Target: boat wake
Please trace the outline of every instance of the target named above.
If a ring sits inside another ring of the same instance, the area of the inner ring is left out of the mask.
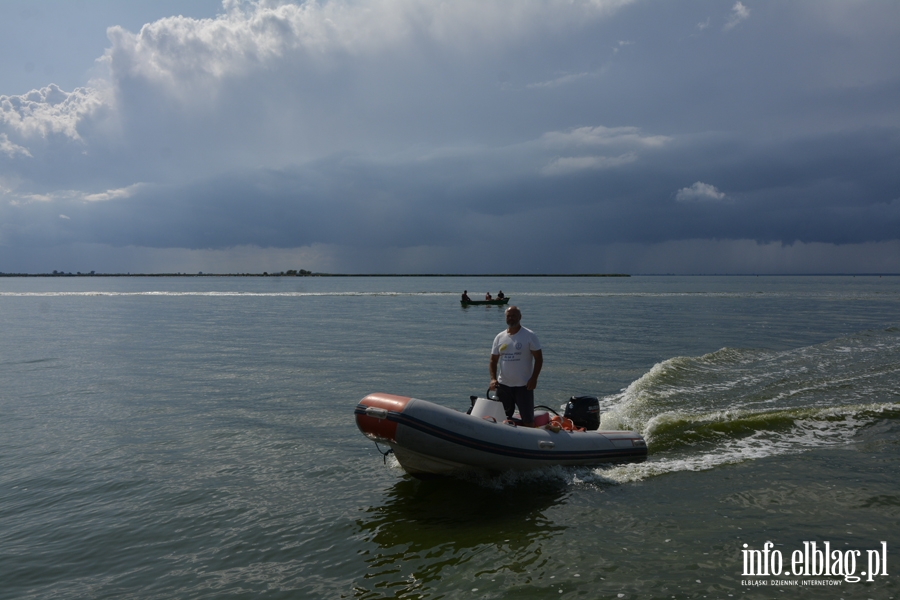
[[[621,483],[677,471],[710,469],[722,465],[834,446],[845,446],[863,441],[867,430],[879,421],[900,421],[900,329],[894,327],[879,331],[869,331],[811,346],[782,352],[725,348],[701,357],[675,357],[658,364],[622,392],[603,399],[602,429],[627,428],[641,433],[647,441],[651,458],[645,463],[593,470],[598,479]]]

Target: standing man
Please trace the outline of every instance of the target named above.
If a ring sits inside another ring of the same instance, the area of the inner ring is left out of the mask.
[[[507,417],[511,418],[516,407],[525,426],[533,427],[534,415],[534,392],[543,362],[541,347],[537,337],[532,331],[520,325],[521,313],[517,306],[510,306],[506,311],[507,329],[499,333],[495,338],[492,348],[489,368],[491,380],[489,389],[495,390],[504,407]]]

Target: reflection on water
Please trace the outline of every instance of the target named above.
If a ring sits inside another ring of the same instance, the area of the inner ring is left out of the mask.
[[[465,565],[484,576],[503,571],[522,572],[540,567],[544,561],[540,548],[547,539],[563,534],[567,527],[554,522],[545,513],[551,508],[564,502],[570,492],[564,482],[557,480],[524,481],[515,485],[496,488],[454,479],[421,481],[404,479],[388,490],[383,504],[365,509],[365,517],[356,522],[363,541],[377,544],[377,550],[365,552],[366,574],[354,584],[355,595],[360,598],[380,597],[387,592],[396,597],[416,597],[457,567]]]

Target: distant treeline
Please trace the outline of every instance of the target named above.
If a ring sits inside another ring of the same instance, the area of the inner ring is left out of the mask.
[[[54,271],[50,273],[6,273],[0,272],[0,277],[279,277],[283,276],[290,277],[422,277],[490,277],[494,278],[507,277],[630,277],[629,274],[483,274],[403,274],[389,273],[367,274],[362,273],[354,274],[319,273],[300,269],[269,273],[206,273],[202,272],[194,273],[120,273],[72,272]]]

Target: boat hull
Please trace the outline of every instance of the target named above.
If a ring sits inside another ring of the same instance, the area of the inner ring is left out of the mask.
[[[647,445],[638,433],[626,431],[611,431],[555,432],[549,429],[517,427],[473,416],[422,400],[385,394],[372,394],[362,399],[355,409],[356,422],[363,434],[377,442],[388,444],[403,468],[413,476],[457,475],[469,472],[498,472],[510,470],[531,470],[551,466],[592,466],[611,463],[644,461],[647,455]]]
[[[463,307],[473,305],[507,305],[510,299],[507,297],[502,299],[486,300],[461,300],[461,304]]]

